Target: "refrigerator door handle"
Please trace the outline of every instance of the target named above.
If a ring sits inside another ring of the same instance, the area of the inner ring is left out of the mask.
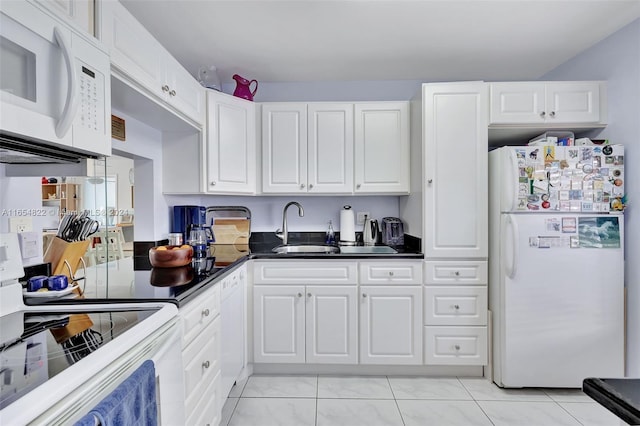
[[[510,265],[505,267],[505,272],[508,278],[513,279],[517,272],[517,266],[519,254],[518,249],[519,251],[518,238],[519,232],[517,223],[513,215],[506,214],[504,220],[505,224],[503,238],[506,240],[507,232],[508,228],[511,232],[511,242],[510,246],[511,252],[511,260]],[[506,250],[508,246],[506,241],[503,241],[504,250]],[[504,254],[503,252],[503,260],[506,260]]]
[[[506,179],[509,186],[506,191],[507,197],[510,197],[506,200],[505,206],[511,211],[515,211],[517,206],[518,192],[518,185],[517,183],[519,178],[517,157],[516,159],[515,155],[515,151],[512,149],[508,149],[508,166],[504,170],[509,170],[509,175]]]

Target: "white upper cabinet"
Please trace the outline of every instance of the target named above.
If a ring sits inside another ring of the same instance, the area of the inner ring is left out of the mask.
[[[262,193],[305,193],[307,185],[307,116],[306,103],[266,103],[261,105],[262,111]]]
[[[319,103],[262,103],[263,193],[338,194],[409,193],[409,163],[408,102],[352,103]]]
[[[480,82],[464,83],[443,83],[427,84],[423,85],[424,126],[424,217],[425,225],[423,243],[425,258],[432,259],[486,258],[488,249],[488,204],[487,200],[488,168],[487,160],[488,140],[487,84]]]
[[[606,121],[605,103],[601,96],[605,89],[604,83],[595,81],[574,82],[566,81],[557,82],[502,82],[490,84],[490,124],[545,124],[543,125],[582,123],[597,123]]]
[[[353,193],[353,105],[337,103],[267,103],[262,105],[263,185],[263,193]]]
[[[109,1],[101,3],[100,20],[99,37],[110,49],[112,67],[119,71],[125,79],[130,80],[143,87],[151,94],[162,101],[170,105],[176,110],[200,125],[204,122],[205,101],[205,90],[163,47],[135,18],[120,2]]]
[[[206,146],[207,158],[207,191],[213,193],[227,193],[254,194],[256,190],[256,127],[255,104],[250,101],[211,90],[207,90],[207,142]]]
[[[94,36],[94,0],[37,0],[37,2],[49,10],[53,12],[67,21],[79,27],[87,33]]]
[[[308,135],[307,142],[307,169],[308,193],[353,193],[353,152],[354,148],[353,123],[353,105],[340,103],[313,103],[308,105],[307,110]]]
[[[382,103],[355,103],[355,193],[409,193],[409,103],[405,102],[386,102]]]

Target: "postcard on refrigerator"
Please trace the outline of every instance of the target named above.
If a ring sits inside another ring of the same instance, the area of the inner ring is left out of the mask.
[[[554,231],[559,232],[560,230],[560,221],[556,218],[549,218],[551,219],[546,219],[546,227],[547,231]]]
[[[562,232],[565,233],[575,233],[577,229],[576,225],[577,223],[577,218],[575,217],[563,217],[562,220]]]
[[[578,232],[580,247],[583,248],[620,248],[620,231],[618,217],[580,217],[578,221]]]

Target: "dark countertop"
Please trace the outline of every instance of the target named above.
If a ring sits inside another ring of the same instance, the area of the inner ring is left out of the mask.
[[[583,380],[583,391],[586,394],[630,425],[640,425],[640,378],[626,378],[612,379],[588,378]]]
[[[212,245],[209,250],[209,257],[200,263],[194,262],[190,265],[174,268],[153,268],[147,256],[137,256],[116,261],[116,269],[121,269],[125,275],[117,278],[115,274],[111,274],[106,288],[93,291],[86,291],[83,299],[62,298],[58,299],[40,298],[25,299],[25,303],[29,305],[47,304],[92,303],[112,303],[166,301],[182,306],[195,298],[208,289],[210,285],[249,259],[334,259],[364,260],[369,259],[423,259],[424,255],[409,235],[408,242],[404,247],[393,247],[399,252],[394,254],[316,254],[310,253],[278,254],[271,252],[274,247],[281,245],[281,241],[270,236],[263,238],[258,234],[256,238],[252,237],[249,245]],[[294,234],[290,240],[291,244],[306,243],[319,244],[317,236],[306,233],[304,238]]]

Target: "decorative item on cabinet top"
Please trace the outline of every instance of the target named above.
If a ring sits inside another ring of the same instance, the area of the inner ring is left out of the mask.
[[[234,96],[253,101],[254,96],[257,91],[258,86],[258,82],[254,79],[255,80],[249,80],[242,77],[235,73],[232,78],[236,81],[236,87],[233,94]],[[251,84],[255,82],[255,88],[251,91]]]

